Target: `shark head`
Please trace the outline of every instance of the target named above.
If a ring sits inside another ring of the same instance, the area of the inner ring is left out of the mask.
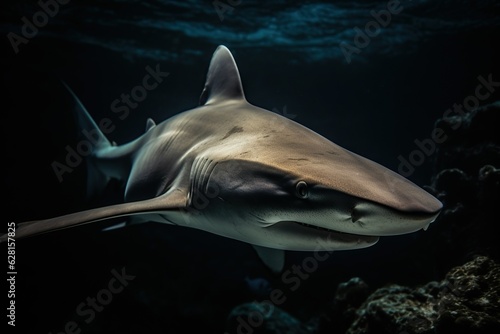
[[[225,160],[215,163],[206,182],[206,191],[217,194],[212,203],[219,214],[217,221],[227,221],[229,225],[224,227],[224,233],[235,232],[232,237],[257,245],[273,248],[292,250],[312,250],[320,248],[331,250],[361,248],[370,246],[377,242],[379,237],[404,234],[427,228],[438,216],[442,205],[436,198],[403,177],[376,163],[346,150],[315,133],[287,119],[283,119],[287,129],[259,141],[253,141],[251,147],[240,147],[241,152],[237,159]],[[269,114],[272,118],[278,115]]]
[[[351,249],[372,246],[380,237],[410,233],[427,228],[438,216],[443,205],[435,197],[400,175],[372,161],[340,147],[321,135],[287,118],[249,104],[244,97],[236,65],[228,50],[220,47],[214,56],[202,100],[206,105],[219,105],[219,109],[211,111],[216,119],[218,113],[225,113],[233,127],[214,149],[216,158],[211,159],[210,167],[192,174],[202,176],[202,190],[216,194],[207,209],[207,216],[213,216],[221,228],[218,233],[256,245],[278,249],[295,250],[312,250],[320,248],[327,250]],[[219,65],[213,65],[214,58]],[[220,226],[221,220],[227,223]],[[220,78],[227,79],[220,83]]]

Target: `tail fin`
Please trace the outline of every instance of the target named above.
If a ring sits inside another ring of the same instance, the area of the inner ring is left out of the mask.
[[[90,198],[102,192],[109,181],[109,177],[102,172],[97,166],[95,160],[96,153],[101,150],[105,150],[114,145],[107,139],[76,95],[66,83],[63,80],[62,83],[66,88],[74,100],[74,114],[80,130],[79,136],[81,141],[85,140],[92,144],[92,154],[86,159],[87,169],[87,197]]]

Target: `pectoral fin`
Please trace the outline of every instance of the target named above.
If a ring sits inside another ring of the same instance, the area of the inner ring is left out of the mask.
[[[285,258],[285,250],[274,249],[255,245],[252,245],[256,251],[258,255],[265,265],[274,272],[277,273],[281,272],[284,266]]]
[[[16,239],[50,232],[62,229],[74,227],[85,224],[103,221],[114,218],[131,216],[159,214],[163,212],[179,210],[186,208],[187,202],[187,197],[185,191],[178,189],[173,189],[168,192],[155,198],[141,201],[120,204],[78,212],[50,219],[20,223],[16,229]],[[7,238],[6,234],[0,237],[0,242],[5,242]]]

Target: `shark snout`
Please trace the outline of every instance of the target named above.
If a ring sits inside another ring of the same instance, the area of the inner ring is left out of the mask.
[[[351,211],[351,226],[346,226],[344,232],[362,235],[381,236],[387,236],[404,234],[414,232],[422,229],[426,230],[432,222],[434,222],[440,212],[441,206],[437,209],[438,205],[434,210],[427,210],[407,212],[394,209],[375,203],[364,201],[355,205]]]

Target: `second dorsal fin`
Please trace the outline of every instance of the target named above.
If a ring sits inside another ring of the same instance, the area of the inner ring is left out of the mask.
[[[146,122],[146,125],[145,132],[149,132],[148,131],[156,126],[156,123],[150,118],[148,118]]]

